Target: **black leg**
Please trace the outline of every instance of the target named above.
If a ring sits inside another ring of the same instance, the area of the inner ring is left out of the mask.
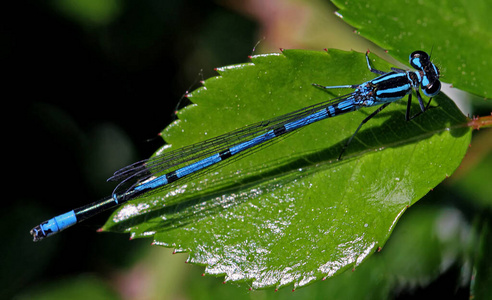
[[[397,73],[406,73],[406,71],[402,69],[392,67],[391,70]]]
[[[406,121],[409,121],[415,118],[424,112],[429,109],[430,104],[432,100],[432,98],[430,98],[428,102],[424,107],[424,102],[419,92],[418,91],[416,92],[419,103],[421,110],[421,111],[410,117],[410,113],[412,96],[413,95],[409,94],[407,106],[406,116]]]
[[[342,149],[342,150],[338,158],[338,160],[341,160],[343,154],[348,147],[352,140],[364,124],[380,112],[390,104],[392,102],[387,102],[389,103],[386,103],[381,106],[367,117],[362,121],[356,130],[353,134],[348,140],[347,142]]]
[[[412,98],[412,94],[409,94],[407,103],[407,107],[405,116],[405,120],[408,121],[410,120],[410,114]]]

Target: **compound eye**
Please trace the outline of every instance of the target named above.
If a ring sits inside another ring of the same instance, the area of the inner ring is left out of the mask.
[[[426,52],[419,50],[411,53],[410,58],[419,58],[423,60],[429,60],[429,56]]]
[[[409,60],[412,67],[418,70],[422,70],[423,66],[427,64],[429,60],[429,57],[427,53],[423,51],[413,51],[415,52],[411,53]]]
[[[441,87],[441,84],[439,80],[435,80],[434,83],[427,86],[422,89],[424,94],[429,97],[433,97],[437,95],[440,91]]]

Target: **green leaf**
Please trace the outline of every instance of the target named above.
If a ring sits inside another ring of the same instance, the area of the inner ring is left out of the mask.
[[[411,122],[405,122],[406,102],[401,101],[391,105],[365,125],[353,141],[341,162],[336,160],[342,147],[364,118],[376,108],[366,109],[313,124],[269,146],[190,182],[185,182],[156,194],[127,203],[113,214],[103,229],[109,231],[130,232],[133,238],[153,236],[155,244],[175,248],[177,252],[189,252],[189,262],[206,266],[205,274],[225,275],[225,281],[247,281],[253,288],[280,287],[292,284],[297,288],[356,266],[383,245],[403,212],[456,169],[465,153],[470,141],[471,131],[466,125],[467,119],[445,95],[441,94],[434,99],[437,106]],[[325,52],[287,50],[280,54],[259,55],[251,58],[252,62],[218,69],[220,75],[205,81],[203,86],[190,94],[193,104],[180,111],[179,119],[161,133],[169,145],[157,152],[174,149],[222,134],[243,126],[290,112],[337,96],[313,87],[312,82],[325,85],[358,84],[375,77],[367,68],[364,54],[332,50]],[[390,65],[371,56],[377,69],[388,70]],[[336,90],[342,95],[352,90]],[[415,103],[412,108],[416,112],[420,109]]]
[[[487,0],[455,1],[440,0],[436,1],[407,1],[401,2],[397,5],[392,5],[385,1],[373,1],[369,2],[360,0],[351,1],[339,0],[331,0],[340,9],[339,14],[345,22],[357,28],[358,33],[380,46],[388,50],[390,55],[402,62],[407,63],[409,51],[417,50],[432,51],[432,57],[437,63],[441,70],[443,81],[450,83],[455,87],[486,98],[492,98],[491,72],[492,62],[492,20],[489,15],[492,10],[492,2]]]

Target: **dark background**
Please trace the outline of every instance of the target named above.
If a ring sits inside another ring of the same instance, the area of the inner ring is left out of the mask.
[[[4,143],[9,173],[3,200],[2,223],[6,229],[2,234],[2,273],[0,295],[11,296],[36,285],[78,274],[109,271],[119,265],[132,264],[132,253],[150,245],[150,240],[128,242],[129,235],[109,234],[96,234],[95,230],[103,225],[109,213],[74,227],[65,234],[34,244],[29,234],[31,227],[58,214],[86,204],[110,194],[115,185],[105,182],[112,172],[136,160],[150,156],[164,142],[156,135],[174,119],[173,112],[183,94],[190,88],[199,86],[198,80],[214,75],[214,67],[246,61],[256,43],[257,26],[253,20],[209,1],[167,1],[107,1],[114,6],[98,8],[97,0],[79,4],[75,1],[12,1],[10,9],[2,9],[2,19],[0,56],[2,61],[4,91],[3,103],[7,104],[3,119],[6,136]]]
[[[115,185],[104,181],[117,169],[136,160],[150,156],[164,142],[157,134],[174,120],[174,112],[184,93],[199,86],[199,81],[215,75],[214,67],[247,62],[248,55],[273,51],[280,48],[322,49],[332,47],[365,51],[371,44],[352,34],[352,29],[332,16],[334,8],[326,3],[314,8],[326,18],[312,18],[310,27],[302,20],[311,18],[304,8],[281,1],[265,1],[264,8],[261,1],[232,1],[216,2],[199,0],[101,1],[61,1],[16,1],[0,11],[0,53],[3,89],[4,158],[7,164],[1,214],[2,236],[1,246],[0,298],[32,299],[88,297],[106,299],[204,298],[218,296],[243,295],[248,292],[231,284],[221,285],[221,278],[201,278],[202,267],[184,265],[185,254],[178,257],[170,255],[172,250],[149,246],[151,240],[128,241],[129,235],[94,232],[105,223],[108,213],[87,221],[45,241],[34,244],[28,232],[32,227],[49,218],[109,195]],[[400,298],[413,297],[421,294],[452,292],[460,297],[467,296],[467,287],[459,288],[456,278],[459,271],[452,267],[449,272],[429,284],[429,290],[404,291]],[[157,282],[163,292],[158,296],[141,295],[141,285]],[[155,274],[148,271],[147,266],[162,264]],[[305,33],[318,33],[315,43]],[[191,281],[196,292],[186,290]]]

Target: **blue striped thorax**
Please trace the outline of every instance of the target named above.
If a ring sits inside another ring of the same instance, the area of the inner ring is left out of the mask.
[[[417,71],[407,71],[399,69],[395,69],[391,72],[385,73],[374,79],[357,86],[353,94],[354,100],[354,104],[360,106],[373,106],[396,101],[409,94],[414,90],[418,92],[420,87],[424,94],[429,97],[433,97],[439,93],[441,86],[439,79],[440,74],[438,68],[431,62],[428,53],[421,51],[415,51],[410,56],[410,63]]]

